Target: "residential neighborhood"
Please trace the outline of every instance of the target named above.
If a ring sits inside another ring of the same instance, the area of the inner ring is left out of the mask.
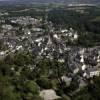
[[[0,65],[0,100],[100,100],[100,59],[100,17],[100,10],[99,6],[91,4],[67,4],[69,5],[63,4],[40,4],[39,5],[35,4],[26,5],[20,4],[11,6],[7,5],[3,6],[0,6]]]

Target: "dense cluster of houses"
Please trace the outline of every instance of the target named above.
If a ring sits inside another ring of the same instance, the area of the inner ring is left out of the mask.
[[[23,51],[27,50],[35,54],[38,59],[39,57],[39,59],[44,57],[52,60],[55,59],[57,59],[59,63],[65,63],[68,68],[69,72],[73,74],[73,75],[80,74],[81,77],[85,78],[89,78],[95,76],[99,76],[100,72],[100,47],[86,48],[71,46],[67,46],[67,44],[69,41],[73,42],[77,41],[79,37],[79,33],[73,29],[72,28],[68,29],[63,29],[55,30],[51,22],[46,22],[46,24],[43,24],[46,26],[47,30],[41,28],[42,22],[42,20],[36,19],[29,16],[27,17],[16,17],[8,18],[8,20],[4,19],[0,21],[0,43],[7,47],[4,49],[0,49],[0,58],[4,57],[9,54],[11,53],[15,53],[17,51]],[[28,25],[31,25],[31,27],[28,27]],[[9,25],[8,23],[9,21]]]

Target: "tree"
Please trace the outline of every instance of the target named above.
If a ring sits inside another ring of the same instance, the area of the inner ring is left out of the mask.
[[[36,81],[39,86],[44,89],[51,89],[52,88],[52,84],[50,79],[46,78],[39,78],[41,79],[37,79],[37,81]]]
[[[16,91],[15,87],[9,82],[9,77],[0,75],[0,100],[21,100],[20,94]]]
[[[26,80],[25,85],[26,92],[29,92],[33,94],[34,95],[35,94],[39,94],[39,90],[40,90],[39,86],[33,81],[27,81]]]

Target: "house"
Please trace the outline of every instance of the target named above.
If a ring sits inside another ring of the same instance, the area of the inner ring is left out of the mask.
[[[75,32],[74,37],[75,40],[78,39],[78,34],[76,33]]]
[[[83,72],[86,68],[86,65],[84,63],[82,66],[82,67]]]
[[[1,56],[5,55],[5,53],[6,52],[2,51],[0,53]]]
[[[2,28],[7,30],[11,30],[13,27],[10,25],[2,25]]]
[[[83,55],[79,56],[81,57],[80,62],[83,63],[84,63],[84,56]]]
[[[75,74],[79,72],[79,68],[78,67],[74,69],[73,73]]]
[[[87,76],[86,75],[87,78],[91,77],[98,76],[100,75],[100,68],[98,68],[95,66],[92,68],[93,67],[87,68],[86,72]]]
[[[63,59],[58,59],[58,62],[63,63],[66,61],[62,58]]]
[[[62,76],[61,78],[63,82],[65,82],[67,86],[69,86],[72,80],[72,78],[66,76]]]
[[[100,75],[100,71],[98,70],[96,71],[94,71],[90,72],[90,77],[97,76],[99,76]]]
[[[40,28],[33,28],[32,30],[35,32],[41,32],[44,31]]]
[[[69,31],[66,29],[61,30],[62,33],[65,33]]]

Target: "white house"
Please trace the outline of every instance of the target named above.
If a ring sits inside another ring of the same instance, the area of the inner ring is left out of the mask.
[[[99,76],[100,75],[100,71],[98,70],[96,71],[94,71],[90,72],[90,77],[97,76]]]

